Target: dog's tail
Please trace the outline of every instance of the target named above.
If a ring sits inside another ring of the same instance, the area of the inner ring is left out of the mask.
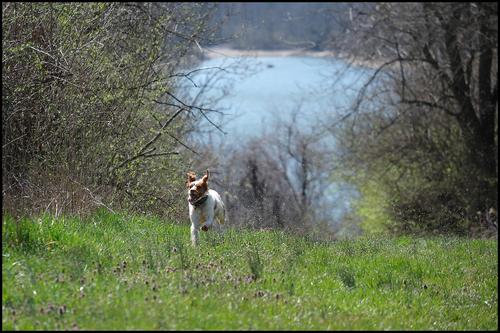
[[[228,223],[228,218],[227,213],[225,208],[224,207],[223,214],[223,223],[227,225]]]

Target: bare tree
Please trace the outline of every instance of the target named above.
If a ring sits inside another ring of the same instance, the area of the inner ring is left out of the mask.
[[[335,207],[325,200],[325,190],[332,182],[330,178],[331,163],[326,150],[326,146],[318,136],[301,129],[298,120],[301,110],[298,108],[291,113],[295,116],[287,120],[276,119],[272,126],[272,132],[264,132],[260,135],[244,141],[237,147],[225,147],[222,152],[211,149],[198,149],[205,152],[193,166],[201,170],[207,160],[215,166],[221,177],[215,185],[220,189],[228,208],[230,220],[233,225],[248,226],[256,228],[275,228],[304,233],[317,229],[322,223],[327,227],[333,216],[324,213],[332,211]],[[324,236],[334,231],[325,226]]]
[[[495,61],[497,52],[497,3],[477,3],[441,4],[427,3],[417,4],[408,4],[378,4],[368,11],[354,7],[350,10],[356,14],[341,47],[346,52],[369,61],[383,62],[377,69],[367,84],[375,82],[376,76],[387,72],[400,88],[400,103],[420,106],[444,112],[457,121],[460,125],[473,153],[479,154],[481,165],[490,175],[495,173],[495,113],[497,109],[497,65]],[[359,94],[361,99],[366,89]]]

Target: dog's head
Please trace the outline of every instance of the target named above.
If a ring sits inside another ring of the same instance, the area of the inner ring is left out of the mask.
[[[200,179],[196,181],[196,175],[192,172],[187,172],[187,184],[189,196],[189,202],[191,203],[195,202],[200,198],[204,196],[208,191],[208,180],[209,174],[208,169],[205,175]]]

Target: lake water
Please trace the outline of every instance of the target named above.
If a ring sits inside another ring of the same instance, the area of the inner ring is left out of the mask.
[[[317,119],[321,119],[320,123],[326,124],[326,120],[333,119],[348,108],[366,76],[366,69],[356,68],[347,68],[345,63],[329,58],[303,57],[275,57],[233,58],[228,57],[205,60],[196,69],[205,69],[196,72],[191,77],[196,86],[186,80],[186,87],[193,98],[202,90],[204,94],[197,99],[195,103],[206,105],[213,109],[223,110],[226,116],[222,117],[212,113],[209,118],[215,122],[222,122],[221,129],[228,134],[224,134],[216,130],[214,135],[225,142],[230,143],[254,136],[269,128],[277,117],[285,120],[290,117],[294,110],[300,109],[298,123],[307,130],[313,127],[317,130]],[[205,90],[201,88],[208,81],[208,86]],[[214,129],[211,125],[207,129]],[[203,124],[209,125],[208,121]]]
[[[213,122],[219,124],[224,134],[215,128],[206,120],[201,122],[202,127],[208,131],[196,133],[197,139],[205,142],[210,141],[216,148],[219,144],[230,145],[238,145],[243,141],[267,131],[272,133],[277,119],[289,121],[296,110],[300,110],[295,121],[302,131],[308,133],[318,133],[340,116],[350,107],[360,88],[366,80],[369,69],[357,67],[349,67],[344,63],[331,58],[303,57],[272,57],[234,58],[226,57],[207,60],[196,67],[197,71],[190,76],[190,80],[185,80],[185,89],[191,97],[194,104],[223,111],[223,116],[214,112],[207,114]],[[342,220],[342,216],[351,209],[352,198],[357,192],[348,184],[331,183],[325,192],[324,200],[329,201],[333,209],[329,213],[334,224]],[[329,146],[334,147],[335,141],[330,136],[325,139]]]

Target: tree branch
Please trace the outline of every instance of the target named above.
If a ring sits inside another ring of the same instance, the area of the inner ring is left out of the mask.
[[[157,148],[152,148],[151,150],[147,151],[146,150],[148,147],[158,140],[158,139],[162,134],[163,129],[167,127],[181,112],[186,110],[186,108],[182,107],[162,126],[158,132],[145,146],[141,148],[137,154],[127,159],[122,162],[117,166],[113,167],[111,171],[112,172],[122,167],[128,163],[148,154],[155,150]],[[155,156],[153,155],[152,155],[148,157]]]

